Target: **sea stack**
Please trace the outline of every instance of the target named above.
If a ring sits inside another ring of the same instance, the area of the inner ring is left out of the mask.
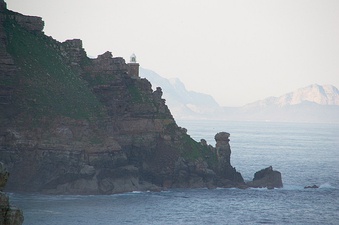
[[[244,182],[242,175],[238,172],[236,170],[231,164],[230,161],[231,149],[229,143],[230,139],[229,141],[230,134],[226,132],[220,132],[215,135],[216,145],[215,149],[217,156],[218,162],[218,166],[217,173],[220,178],[219,179],[220,184],[218,184],[218,186],[227,187],[241,186],[245,183]]]
[[[230,164],[230,159],[231,151],[229,143],[230,139],[229,141],[230,134],[226,132],[220,132],[215,135],[216,147],[216,149],[219,161],[222,163]]]
[[[283,186],[281,175],[281,174],[279,171],[273,170],[273,168],[274,167],[270,166],[257,172],[254,175],[253,181],[247,183],[248,186],[258,188],[266,188],[270,189],[277,188],[282,188]]]

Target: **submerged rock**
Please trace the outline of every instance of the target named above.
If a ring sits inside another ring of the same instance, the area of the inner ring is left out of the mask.
[[[313,189],[319,188],[319,186],[315,185],[311,186],[305,186],[304,189],[314,188]]]
[[[281,174],[279,171],[275,171],[272,166],[270,166],[257,172],[254,175],[253,181],[248,182],[247,184],[249,187],[260,188],[266,188],[270,189],[277,188],[282,188],[283,186]]]

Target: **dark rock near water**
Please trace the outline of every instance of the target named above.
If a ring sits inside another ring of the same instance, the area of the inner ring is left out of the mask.
[[[272,166],[270,166],[257,172],[254,175],[253,181],[248,182],[247,185],[250,187],[260,188],[264,188],[264,187],[269,189],[278,188],[282,188],[283,186],[281,175],[282,174],[278,171],[273,170]]]
[[[2,193],[2,188],[5,186],[8,179],[9,174],[5,166],[1,161],[0,164],[0,225],[20,225],[22,224],[24,219],[23,214],[21,210],[9,204],[9,198],[3,191]]]
[[[9,173],[5,167],[5,166],[1,161],[0,164],[0,191],[3,191],[3,189],[5,186],[7,182],[9,175]]]
[[[320,187],[316,185],[311,185],[313,186],[305,186],[304,189],[315,189]]]

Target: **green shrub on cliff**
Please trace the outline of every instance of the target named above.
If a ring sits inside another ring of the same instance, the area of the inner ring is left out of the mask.
[[[206,162],[210,165],[216,165],[217,161],[217,156],[208,146],[204,146],[192,139],[189,135],[186,134],[182,136],[183,150],[181,154],[185,159],[194,161],[200,158],[201,159],[206,160]]]
[[[18,84],[18,92],[15,99],[15,103],[19,110],[35,117],[52,116],[64,116],[76,119],[86,119],[100,115],[103,109],[103,107],[92,92],[88,88],[86,82],[69,67],[64,61],[56,41],[49,37],[47,37],[42,33],[33,33],[21,28],[15,21],[6,20],[5,27],[8,39],[7,51],[11,54],[16,64],[19,68],[19,75],[20,79],[14,78],[9,82]]]

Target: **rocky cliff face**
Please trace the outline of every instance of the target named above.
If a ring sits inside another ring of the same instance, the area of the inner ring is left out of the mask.
[[[122,57],[114,57],[109,51],[93,59],[88,58],[80,39],[68,40],[62,43],[44,35],[42,31],[44,24],[41,18],[26,16],[7,10],[4,2],[0,0],[0,36],[1,40],[0,53],[0,159],[7,165],[11,175],[7,188],[12,191],[29,191],[61,194],[107,194],[138,190],[156,190],[173,187],[195,187],[236,186],[243,183],[242,176],[229,164],[228,141],[217,146],[219,157],[216,149],[206,144],[196,142],[190,138],[185,129],[178,127],[165,103],[160,87],[153,91],[148,80],[129,75],[129,66]]]

